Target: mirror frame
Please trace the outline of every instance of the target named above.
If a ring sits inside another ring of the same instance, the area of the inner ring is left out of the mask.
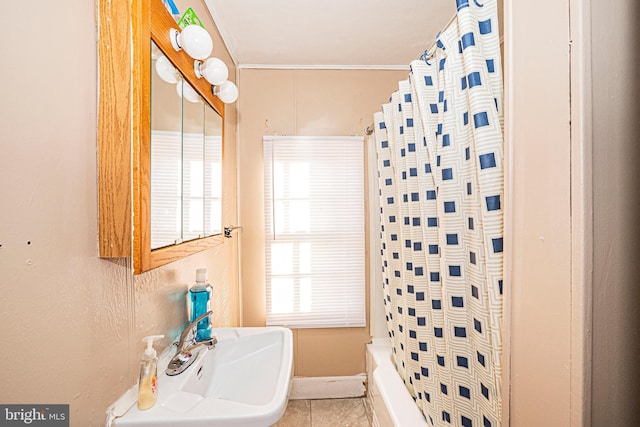
[[[155,43],[186,80],[222,118],[222,154],[224,160],[224,103],[212,94],[212,86],[206,81],[195,76],[192,59],[183,51],[176,52],[171,45],[169,34],[171,28],[180,28],[160,1],[137,0],[113,0],[109,2],[99,2],[99,36],[98,45],[99,67],[98,150],[98,191],[99,243],[100,257],[107,258],[132,257],[134,274],[139,274],[223,243],[224,239],[222,234],[197,239],[153,250],[150,245],[150,115],[151,41]]]

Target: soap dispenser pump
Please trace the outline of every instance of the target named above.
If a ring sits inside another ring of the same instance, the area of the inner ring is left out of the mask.
[[[189,322],[194,322],[197,318],[210,311],[212,290],[211,286],[207,281],[207,268],[201,268],[196,270],[196,283],[189,290],[189,297],[190,301],[189,310]],[[196,328],[197,330],[195,340],[198,342],[211,339],[212,335],[211,319],[207,315],[203,320],[199,321]]]
[[[154,406],[157,400],[157,364],[158,360],[156,351],[153,347],[153,342],[160,339],[164,338],[164,335],[153,335],[142,338],[142,340],[147,346],[142,356],[139,381],[138,402],[138,408],[142,410],[148,409]]]

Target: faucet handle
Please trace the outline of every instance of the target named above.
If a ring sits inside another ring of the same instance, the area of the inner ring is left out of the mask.
[[[197,318],[189,325],[190,327],[195,328],[200,321],[213,314],[213,311],[208,311]]]
[[[188,340],[189,341],[195,340],[197,324],[208,316],[212,315],[213,313],[212,311],[208,311],[196,319],[187,326],[181,333],[178,345],[178,351],[182,351],[184,347],[184,343]]]

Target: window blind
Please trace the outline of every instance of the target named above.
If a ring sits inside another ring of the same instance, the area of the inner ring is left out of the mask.
[[[364,169],[363,137],[264,137],[265,235],[267,324],[299,328],[354,327],[365,326]]]

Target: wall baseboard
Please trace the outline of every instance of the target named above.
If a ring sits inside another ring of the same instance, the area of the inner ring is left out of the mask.
[[[318,399],[348,398],[363,397],[366,395],[366,385],[367,377],[365,373],[352,376],[317,377],[293,377],[289,398],[293,400]]]

